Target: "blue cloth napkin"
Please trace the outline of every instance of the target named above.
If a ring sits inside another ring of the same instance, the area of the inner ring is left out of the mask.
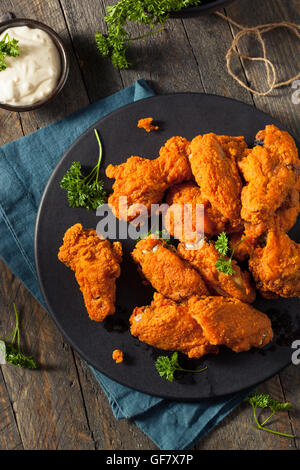
[[[38,285],[34,262],[34,230],[36,215],[42,193],[54,167],[67,149],[83,132],[98,120],[112,111],[131,102],[154,95],[145,81],[141,79],[128,88],[99,101],[72,115],[39,130],[23,138],[0,147],[0,255],[10,268],[44,307],[44,302]],[[130,418],[163,450],[179,450],[188,449],[206,434],[241,402],[248,392],[243,393],[217,400],[202,400],[196,403],[185,403],[167,400],[132,390],[113,381],[91,367],[97,380],[107,395],[114,414],[117,419]]]

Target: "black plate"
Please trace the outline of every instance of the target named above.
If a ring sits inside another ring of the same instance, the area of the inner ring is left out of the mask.
[[[44,192],[37,217],[35,240],[36,265],[40,284],[49,312],[68,341],[87,361],[109,377],[123,384],[147,393],[173,399],[189,400],[220,396],[251,387],[269,378],[290,363],[292,351],[290,345],[293,338],[300,334],[299,305],[298,299],[263,300],[259,298],[255,306],[270,315],[276,334],[275,340],[262,351],[254,350],[237,354],[224,348],[217,357],[208,356],[200,360],[187,360],[181,355],[183,361],[193,368],[205,363],[209,368],[202,374],[185,374],[172,383],[160,378],[154,367],[154,361],[160,351],[140,342],[128,332],[128,318],[135,305],[145,305],[151,300],[153,292],[151,287],[143,285],[130,255],[135,242],[123,239],[124,260],[122,266],[122,274],[117,283],[117,313],[100,324],[89,319],[73,272],[58,261],[57,255],[65,230],[75,223],[81,222],[85,228],[95,228],[100,218],[85,209],[73,209],[68,207],[65,191],[59,188],[59,182],[73,161],[79,161],[91,168],[97,160],[98,149],[93,129],[89,129],[73,144],[60,161],[53,173]],[[112,181],[104,177],[104,170],[109,163],[119,164],[132,155],[139,155],[149,158],[156,158],[160,147],[173,135],[181,135],[191,139],[197,134],[211,132],[230,135],[244,135],[249,145],[253,143],[257,131],[272,123],[284,129],[276,120],[250,106],[237,101],[217,96],[192,93],[188,93],[152,97],[126,106],[112,113],[93,126],[99,130],[104,148],[102,172],[107,190],[111,191]],[[153,116],[160,124],[160,131],[147,134],[137,127],[137,120],[146,116]],[[126,361],[119,366],[114,363],[111,356],[116,347],[126,353]],[[293,238],[299,241],[300,227],[299,221],[292,231]]]

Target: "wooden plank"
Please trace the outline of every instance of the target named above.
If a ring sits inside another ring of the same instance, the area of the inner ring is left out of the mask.
[[[84,388],[83,392],[85,400],[85,406],[89,420],[89,424],[93,434],[93,438],[97,449],[116,450],[152,450],[157,448],[149,438],[130,420],[124,419],[117,421],[114,417],[106,396],[96,380],[94,375],[86,363],[76,353],[77,361],[78,371],[81,384]]]
[[[299,24],[300,20],[299,5],[298,0],[291,0],[288,2],[276,2],[272,0],[266,0],[262,2],[259,0],[253,0],[249,2],[246,0],[242,0],[234,3],[226,9],[227,15],[232,18],[240,24],[247,26],[254,26],[262,24],[285,21],[293,22]],[[271,32],[264,36],[270,58],[274,62],[280,80],[287,78],[287,75],[292,76],[299,72],[300,68],[299,53],[300,55],[300,40],[290,33],[285,29],[279,29]],[[275,90],[269,95],[264,97],[255,95],[253,97],[256,106],[263,111],[280,120],[297,135],[300,134],[299,104],[292,104],[291,100],[293,89],[289,86],[287,87]],[[243,63],[243,71],[246,75],[250,85],[259,90],[266,89],[266,76],[262,65],[254,65],[248,61]],[[256,56],[261,56],[262,52],[257,42],[250,38],[242,43],[243,52],[247,55]],[[238,32],[236,27],[232,27],[232,31],[234,35]],[[230,82],[235,82],[232,78]]]
[[[0,371],[0,450],[22,450],[23,447],[18,428],[17,423],[14,416],[14,412],[8,394],[1,370]]]
[[[253,417],[252,409],[250,405],[243,403],[229,415],[209,434],[202,439],[200,443],[195,446],[197,450],[268,450],[292,450],[296,448],[295,439],[291,439],[258,430],[253,427],[255,424]],[[283,401],[285,399],[281,389],[278,375],[258,387],[257,391],[263,393],[268,393],[276,399]],[[287,433],[294,433],[287,413],[283,412],[277,414],[270,422],[269,427],[276,431]],[[258,414],[262,420],[268,417],[270,413],[264,410]]]
[[[141,77],[147,79],[157,92],[198,91],[202,89],[201,84],[193,55],[180,19],[173,20],[168,23],[165,31],[133,43],[128,50],[129,58],[135,64],[132,69],[118,71],[112,65],[110,59],[103,59],[96,50],[93,37],[97,30],[105,33],[107,29],[103,17],[107,5],[112,4],[111,0],[89,0],[87,9],[86,3],[69,0],[60,0],[65,13],[66,20],[70,30],[70,34],[78,52],[79,58],[83,63],[82,68],[83,77],[91,100],[98,99],[103,93],[110,94],[116,91],[121,85],[128,86]],[[142,25],[128,24],[128,31],[134,36],[142,35],[150,29]],[[182,68],[182,56],[190,66],[186,68]],[[81,57],[85,57],[84,62]]]
[[[281,382],[284,392],[285,400],[289,401],[293,404],[293,409],[289,413],[291,421],[292,432],[298,437],[295,440],[296,447],[300,450],[300,441],[299,443],[300,435],[300,391],[299,393],[300,385],[300,367],[292,365],[280,373]]]
[[[251,94],[243,89],[227,75],[225,56],[232,40],[232,35],[227,23],[219,19],[214,13],[210,15],[194,17],[182,20],[184,25],[188,39],[193,51],[203,86],[206,93],[218,94],[224,96],[234,98],[252,105],[253,101]]]
[[[94,37],[96,30],[106,31],[106,25],[104,21],[105,8],[102,1],[75,2],[72,0],[60,0],[61,7],[63,11],[75,52],[82,76],[87,89],[91,101],[95,101],[118,91],[123,85],[119,70],[114,68],[109,60],[103,59],[97,51]]]
[[[9,365],[2,366],[2,372],[9,396],[4,406],[8,406],[11,401],[24,449],[95,449],[94,442],[89,429],[77,374],[71,349],[65,342],[49,316],[10,272],[1,261],[1,286],[11,287],[11,294],[0,295],[0,307],[2,314],[1,331],[5,334],[14,328],[14,316],[12,307],[13,300],[16,304],[20,314],[20,320],[22,351],[33,355],[40,365],[38,370],[25,370]]]
[[[21,124],[20,119],[18,113],[15,113],[0,109],[0,130],[1,128],[0,137],[0,146],[10,141],[23,137],[23,133]]]
[[[134,64],[134,68],[121,71],[125,86],[127,86],[135,80],[142,77],[149,81],[156,93],[191,92],[200,92],[204,91],[194,54],[187,38],[181,19],[172,19],[167,22],[163,31],[154,35],[132,43],[129,50],[128,55]],[[133,37],[149,32],[149,28],[129,23],[128,29]]]

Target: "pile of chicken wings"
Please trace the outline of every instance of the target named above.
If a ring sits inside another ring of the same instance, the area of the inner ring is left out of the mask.
[[[269,317],[251,306],[258,293],[265,298],[288,297],[300,297],[300,244],[290,239],[288,232],[296,222],[300,207],[299,197],[300,185],[300,162],[296,145],[290,134],[268,124],[265,129],[258,132],[253,146],[249,148],[243,137],[222,136],[212,133],[196,136],[191,142],[183,137],[171,137],[160,150],[159,156],[154,160],[133,156],[121,165],[109,165],[106,170],[107,177],[116,179],[108,202],[116,218],[131,222],[135,214],[135,204],[144,204],[150,216],[151,205],[166,201],[168,208],[164,214],[165,226],[172,236],[179,240],[177,247],[152,234],[138,241],[132,253],[132,257],[142,276],[156,291],[150,305],[135,308],[130,318],[130,333],[148,344],[165,350],[180,351],[190,357],[199,358],[205,354],[218,352],[219,346],[224,345],[236,352],[246,351],[253,347],[262,348],[274,338]],[[120,275],[122,248],[120,243],[114,244],[97,236],[95,230],[85,230],[79,223],[67,230],[58,258],[74,271],[83,294],[88,312],[92,319],[99,321],[114,313],[116,293],[115,281]],[[220,257],[214,241],[223,232],[229,239],[229,247],[235,247],[232,262],[232,272],[228,274],[219,270],[216,263]],[[198,227],[194,209],[200,203],[204,208],[204,234]],[[181,230],[184,225],[182,206],[189,204],[191,223],[188,230]],[[120,198],[126,200],[126,205],[119,204]]]

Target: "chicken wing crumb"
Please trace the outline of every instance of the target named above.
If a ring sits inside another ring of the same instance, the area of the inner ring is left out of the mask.
[[[153,123],[153,118],[151,117],[147,117],[149,118],[143,118],[138,121],[137,127],[145,129],[146,132],[149,132],[155,130],[155,131],[159,130],[159,126],[151,124]]]
[[[113,352],[112,357],[114,361],[118,364],[118,363],[122,363],[124,359],[124,356],[122,351],[118,349],[115,349]]]

